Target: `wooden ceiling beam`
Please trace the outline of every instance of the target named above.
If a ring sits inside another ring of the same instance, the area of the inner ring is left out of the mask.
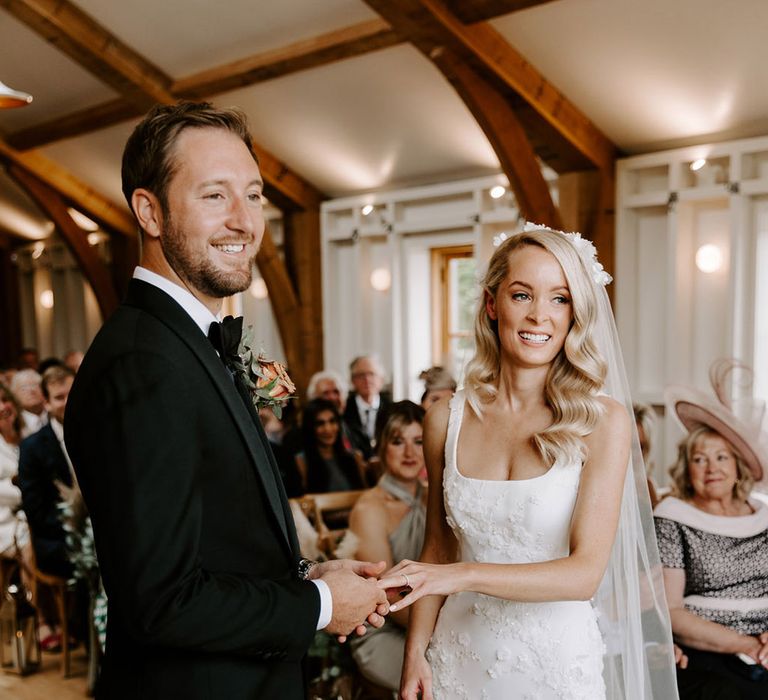
[[[19,130],[7,136],[6,140],[9,145],[18,150],[22,151],[37,148],[64,139],[78,136],[112,126],[132,118],[141,116],[146,110],[140,108],[136,105],[123,98],[118,98],[64,116]]]
[[[314,209],[318,207],[321,201],[326,198],[320,191],[297,174],[271,153],[254,142],[253,149],[258,158],[260,171],[265,184],[264,193],[267,198],[279,208],[285,211]]]
[[[566,139],[594,168],[611,168],[616,156],[616,148],[584,114],[549,82],[486,21],[466,26],[452,13],[443,0],[365,0],[367,4],[382,15],[397,32],[409,40],[428,57],[436,49],[443,47],[451,50],[459,58],[479,68],[498,83],[522,97],[555,132]]]
[[[58,192],[21,167],[13,164],[9,169],[9,173],[29,194],[43,211],[51,218],[79,265],[92,288],[103,318],[108,317],[117,307],[119,302],[117,292],[107,266],[99,257],[95,249],[88,244],[86,232],[77,225],[67,211],[67,204]]]
[[[299,344],[299,330],[296,321],[302,314],[301,304],[285,265],[280,256],[267,224],[256,259],[256,263],[267,288],[275,322],[282,342],[288,368],[303,366],[302,350]]]
[[[134,51],[82,10],[68,0],[0,0],[0,6],[101,80],[144,111],[157,102],[162,103],[172,80],[156,66]]]
[[[397,44],[401,41],[385,21],[379,19],[354,25],[268,52],[253,55],[238,61],[182,78],[169,86],[170,93],[177,99],[205,99],[222,92],[290,74]],[[142,114],[144,110],[138,108],[125,99],[120,98],[21,130],[7,137],[8,143],[21,150],[38,147],[66,138],[105,128]]]
[[[200,100],[224,92],[320,66],[398,44],[400,39],[386,22],[380,19],[375,19],[336,30],[269,51],[257,54],[185,77],[173,83],[171,90],[174,95],[180,98]]]
[[[0,0],[0,5],[77,61],[84,67],[119,91],[128,104],[142,112],[155,104],[174,104],[178,99],[170,91],[170,79],[74,5],[68,0]],[[272,192],[272,197],[296,209],[314,208],[325,196],[258,144],[253,144],[260,157],[260,169],[266,185]],[[121,111],[112,105],[113,112]],[[71,132],[72,119],[68,123]]]
[[[19,167],[37,178],[57,191],[79,209],[108,229],[130,236],[135,236],[137,230],[135,221],[127,209],[117,205],[78,179],[72,174],[54,162],[46,158],[36,151],[18,152],[0,139],[0,160]]]
[[[267,52],[259,53],[234,62],[182,78],[169,86],[169,92],[177,99],[206,99],[218,93],[272,79],[366,53],[400,43],[400,39],[383,20],[376,19],[347,27]],[[142,114],[146,110],[138,108],[124,98],[114,100],[18,131],[8,136],[8,143],[21,150],[38,147],[63,139],[113,125]]]
[[[249,56],[237,61],[184,77],[172,83],[168,88],[175,98],[206,99],[216,94],[265,81],[403,43],[403,40],[384,19],[375,19],[346,27],[283,47]],[[125,99],[119,98],[14,132],[6,140],[15,148],[23,150],[39,147],[60,140],[108,127],[142,114],[146,110],[138,108]],[[465,6],[464,0],[451,0],[451,8],[457,16],[469,22],[488,19],[553,0],[490,0]]]
[[[463,0],[446,0],[446,4],[450,11],[464,23],[468,24],[491,19],[499,16],[550,3],[555,0],[474,0],[470,2]]]
[[[512,107],[494,87],[465,62],[446,50],[440,49],[434,52],[433,61],[446,77],[470,110],[487,137],[499,159],[513,191],[520,211],[524,218],[559,230],[563,227],[560,215],[552,199],[548,185],[542,174],[540,164],[523,128],[519,122]]]

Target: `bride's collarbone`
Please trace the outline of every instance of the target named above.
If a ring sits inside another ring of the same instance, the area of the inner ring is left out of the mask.
[[[460,436],[457,454],[458,470],[466,477],[485,480],[512,481],[535,478],[546,473],[550,466],[546,464],[532,442],[535,431],[510,429],[487,432],[487,430],[478,431],[470,429]]]

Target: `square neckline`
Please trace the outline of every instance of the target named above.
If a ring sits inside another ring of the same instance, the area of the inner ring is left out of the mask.
[[[449,421],[449,431],[452,422],[457,423],[454,429],[455,433],[453,437],[453,442],[451,452],[452,463],[453,469],[460,478],[470,482],[484,483],[527,483],[540,480],[548,476],[554,469],[560,465],[561,461],[560,456],[555,460],[545,472],[537,476],[523,479],[484,479],[467,476],[461,473],[458,464],[458,447],[461,430],[463,423],[464,409],[467,402],[463,388],[455,393],[451,403],[456,402],[455,406],[449,405],[450,412]]]

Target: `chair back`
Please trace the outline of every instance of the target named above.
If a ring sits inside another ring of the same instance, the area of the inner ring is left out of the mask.
[[[347,530],[350,511],[364,490],[354,490],[325,493],[308,494],[298,500],[302,511],[306,514],[317,532],[319,549],[329,558],[335,558],[334,553],[339,542],[344,536]]]

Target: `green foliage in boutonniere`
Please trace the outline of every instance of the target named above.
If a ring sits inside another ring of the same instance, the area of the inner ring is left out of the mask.
[[[236,368],[249,391],[254,405],[257,410],[262,407],[269,407],[279,420],[282,416],[282,409],[286,402],[292,398],[296,388],[286,371],[285,367],[282,363],[267,359],[262,350],[255,354],[253,350],[253,330],[251,326],[245,326],[239,348],[239,353],[241,361],[240,365]]]

